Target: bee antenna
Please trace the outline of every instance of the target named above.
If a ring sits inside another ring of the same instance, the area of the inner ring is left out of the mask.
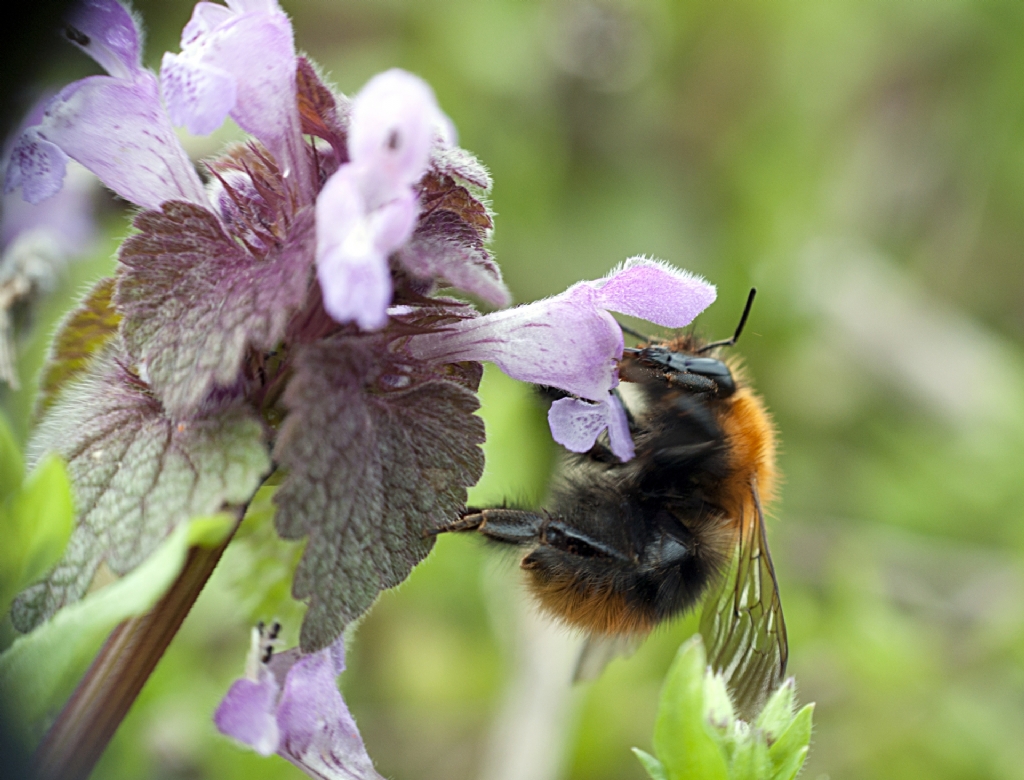
[[[735,332],[731,338],[710,343],[697,350],[696,354],[700,354],[719,347],[732,346],[737,342],[746,324],[756,293],[756,288],[751,288],[746,304]]]

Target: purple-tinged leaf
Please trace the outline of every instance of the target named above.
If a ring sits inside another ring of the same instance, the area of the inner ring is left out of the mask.
[[[470,293],[495,306],[506,306],[510,301],[510,295],[502,280],[500,269],[485,248],[493,227],[492,217],[486,206],[451,176],[431,171],[419,182],[421,210],[417,227],[410,241],[397,252],[399,261],[413,276],[430,280],[440,280],[448,286]]]
[[[346,131],[351,107],[348,99],[341,95],[336,96],[325,84],[317,72],[315,65],[304,57],[299,57],[296,75],[298,108],[302,126],[302,132],[328,141],[333,149],[337,164],[348,162],[346,142]]]
[[[311,282],[313,262],[313,224],[311,208],[297,213],[285,233],[263,257],[248,252],[226,234],[218,219],[209,211],[185,202],[168,202],[161,211],[144,212],[133,223],[141,232],[124,241],[118,258],[124,267],[114,300],[124,317],[122,331],[131,354],[144,368],[144,374],[172,418],[187,418],[215,387],[230,387],[237,381],[248,349],[269,351],[283,338],[290,318],[305,301]]]
[[[344,669],[344,650],[342,640],[316,653],[304,654],[297,648],[274,654],[266,664],[260,658],[265,651],[256,630],[248,664],[247,676],[234,682],[214,716],[216,727],[223,733],[247,745],[263,755],[277,754],[290,761],[310,776],[322,780],[382,780],[374,768],[355,723],[338,689],[337,677]]]
[[[483,192],[489,192],[493,183],[490,175],[486,168],[473,154],[462,148],[454,145],[446,146],[437,144],[432,150],[430,164],[431,169],[440,176],[450,176],[463,181]]]
[[[15,628],[26,632],[85,592],[102,561],[118,574],[125,574],[144,560],[175,527],[193,517],[215,513],[227,505],[240,505],[249,500],[270,467],[261,422],[244,406],[228,399],[207,406],[202,413],[187,421],[171,421],[142,381],[126,368],[127,359],[118,342],[111,342],[80,376],[64,390],[45,416],[29,447],[36,454],[54,450],[67,460],[75,494],[78,519],[64,557],[45,579],[29,587],[16,600],[11,613]]]
[[[483,421],[473,414],[479,404],[472,390],[479,379],[479,365],[473,365],[470,378],[453,373],[447,380],[414,361],[388,363],[385,337],[335,337],[302,348],[296,357],[295,372],[284,398],[289,411],[275,447],[275,458],[289,473],[275,497],[277,530],[284,539],[310,538],[293,583],[293,596],[310,604],[302,629],[301,644],[308,651],[331,645],[346,624],[364,612],[382,590],[400,583],[431,548],[433,539],[424,532],[454,518],[465,502],[466,487],[477,482],[483,470]]]

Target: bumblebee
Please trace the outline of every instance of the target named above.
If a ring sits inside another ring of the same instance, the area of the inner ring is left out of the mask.
[[[749,387],[736,363],[719,357],[722,350],[735,344],[745,325],[756,291],[752,289],[734,337],[709,344],[690,334],[660,344],[646,338],[635,348],[625,349],[618,371],[637,456],[621,463],[601,440],[586,454],[573,456],[554,490],[549,509],[538,511],[509,508],[472,508],[442,531],[479,533],[492,542],[526,549],[521,565],[541,609],[588,634],[576,679],[596,676],[611,657],[634,647],[656,626],[703,603],[701,629],[712,668],[723,673],[738,711],[751,720],[784,676],[788,653],[786,632],[773,564],[769,554],[762,506],[773,497],[776,480],[774,425],[761,400]]]

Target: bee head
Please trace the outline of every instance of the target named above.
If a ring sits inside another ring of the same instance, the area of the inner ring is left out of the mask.
[[[688,344],[679,351],[674,351],[665,345],[651,345],[641,348],[624,348],[624,355],[630,355],[641,368],[641,374],[660,373],[673,385],[690,391],[720,399],[728,398],[736,392],[736,382],[728,365],[720,359],[701,356],[714,349],[734,345],[743,331],[757,290],[752,288],[734,335],[728,339],[713,342],[694,348]],[[626,370],[626,374],[637,373]]]
[[[631,355],[644,374],[660,374],[673,385],[694,393],[722,399],[727,398],[735,392],[736,386],[731,370],[724,361],[673,350],[659,344],[646,347],[635,349],[628,348],[624,350],[624,355]],[[624,379],[638,372],[626,370]]]

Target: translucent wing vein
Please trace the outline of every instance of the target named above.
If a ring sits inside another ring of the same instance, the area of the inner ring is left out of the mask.
[[[763,513],[756,486],[751,483],[751,499],[744,507],[745,516],[740,519],[737,546],[728,572],[711,591],[705,604],[700,630],[707,647],[709,663],[714,670],[723,674],[738,711],[748,722],[753,719],[769,695],[783,680],[788,658],[788,644],[777,582],[767,543]]]

